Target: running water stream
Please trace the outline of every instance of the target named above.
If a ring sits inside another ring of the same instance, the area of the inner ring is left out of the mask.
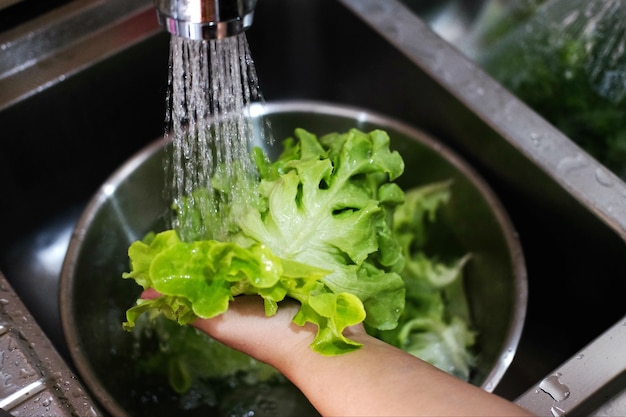
[[[212,239],[227,240],[226,216],[234,216],[254,202],[252,193],[258,177],[251,151],[253,146],[272,144],[273,138],[268,121],[251,112],[264,102],[245,34],[235,36],[218,40],[194,40],[173,36],[170,43],[170,63],[166,115],[166,138],[171,141],[171,147],[166,147],[164,167],[171,182],[165,184],[168,201],[172,201],[178,212],[172,213],[171,226],[176,228],[183,240]],[[318,415],[295,387],[281,379],[277,381],[257,381],[252,388],[229,376],[228,380],[209,384],[197,383],[179,399],[181,410],[193,410],[201,404],[218,409],[228,416],[275,415],[288,415],[295,409],[299,415]],[[197,216],[180,215],[185,214],[193,213]]]
[[[246,207],[250,200],[251,181],[256,181],[256,172],[250,151],[256,139],[249,107],[263,100],[246,36],[242,33],[236,36],[215,40],[194,40],[173,36],[170,43],[170,71],[169,75],[166,116],[166,136],[172,143],[171,152],[166,153],[165,169],[172,183],[167,185],[168,201],[173,201],[179,215],[173,215],[171,222],[183,240],[206,239],[220,239],[226,235],[224,220],[229,210]],[[197,216],[187,215],[190,211]],[[215,188],[217,183],[221,191]]]

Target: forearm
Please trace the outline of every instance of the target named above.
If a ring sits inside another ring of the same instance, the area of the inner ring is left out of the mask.
[[[281,359],[278,364],[279,370],[300,388],[310,401],[322,415],[362,416],[387,415],[399,416],[404,415],[423,415],[519,416],[531,414],[511,403],[479,388],[468,384],[404,352],[365,334],[358,334],[351,337],[365,344],[360,350],[340,356],[324,357],[308,349],[295,350],[289,360]]]
[[[262,303],[255,297],[238,297],[226,313],[210,320],[200,320],[194,325],[227,344],[275,367],[298,387],[322,415],[337,416],[399,416],[404,415],[423,416],[529,416],[528,412],[505,400],[447,374],[405,352],[366,334],[361,325],[346,329],[346,336],[364,345],[359,350],[338,356],[323,356],[310,348],[318,328],[309,323],[301,327],[290,321],[299,308],[296,303],[281,304],[277,316],[269,318],[265,316]]]

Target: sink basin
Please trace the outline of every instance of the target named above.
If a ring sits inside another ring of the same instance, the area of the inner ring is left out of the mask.
[[[467,99],[470,86],[477,102],[489,94],[462,77],[473,72],[470,62],[447,72],[461,77],[441,76],[406,56],[380,32],[394,34],[391,27],[371,27],[339,0],[296,2],[289,0],[265,0],[258,2],[254,24],[247,34],[265,100],[306,99],[352,105],[385,114],[432,134],[471,163],[501,199],[519,234],[527,264],[529,292],[526,326],[514,361],[495,391],[512,400],[621,317],[626,282],[616,272],[626,268],[624,241],[598,202],[581,199],[569,182],[541,166],[541,152],[530,157],[496,127],[503,122],[476,110],[475,101]],[[3,223],[0,245],[0,268],[56,347],[71,364],[60,325],[57,292],[60,269],[75,222],[88,201],[107,177],[124,161],[163,133],[168,70],[169,36],[158,28],[150,1],[128,0],[120,14],[110,13],[107,21],[98,21],[99,8],[121,8],[122,0],[71,2],[27,25],[0,32],[0,45],[4,53],[19,52],[19,39],[26,39],[37,28],[59,34],[58,27],[73,28],[82,12],[88,14],[95,27],[72,36],[58,36],[59,50],[47,43],[40,55],[0,73],[0,191],[4,197],[0,212]],[[436,52],[429,43],[441,45],[448,40],[414,39],[414,52],[446,69],[450,51]],[[588,158],[582,150],[563,161],[563,172]],[[623,184],[610,178],[613,188],[596,181],[601,190],[618,190]],[[511,131],[524,128],[516,118],[506,121]],[[554,132],[539,125],[535,139]],[[518,108],[513,98],[502,104]]]

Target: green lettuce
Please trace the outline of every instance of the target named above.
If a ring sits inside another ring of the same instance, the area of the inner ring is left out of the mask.
[[[235,198],[223,195],[242,186],[238,178],[217,175],[212,190],[200,189],[174,207],[181,223],[190,228],[181,234],[178,229],[149,234],[129,247],[131,270],[123,275],[143,287],[156,289],[163,296],[152,300],[140,300],[128,310],[124,328],[135,332],[138,342],[137,361],[145,372],[166,375],[173,390],[185,396],[192,386],[207,388],[203,381],[241,380],[248,385],[280,377],[277,371],[219,343],[187,324],[199,317],[213,317],[227,310],[229,301],[240,294],[258,294],[264,299],[266,315],[273,315],[286,296],[300,301],[301,307],[293,320],[296,324],[313,323],[320,329],[311,348],[325,355],[338,355],[358,349],[360,345],[343,336],[343,328],[363,321],[369,333],[467,381],[474,361],[475,336],[464,291],[463,267],[471,257],[454,244],[453,234],[438,216],[451,198],[451,181],[441,181],[402,191],[393,181],[402,174],[404,164],[399,154],[389,149],[389,137],[383,131],[335,133],[320,137],[298,128],[294,138],[286,139],[280,156],[273,162],[260,148],[253,151],[259,176],[252,191]],[[209,216],[203,216],[198,207],[212,207]],[[232,204],[238,197],[247,204]],[[223,222],[216,233],[215,221]]]
[[[450,202],[452,182],[444,181],[414,188],[406,192],[406,200],[394,213],[394,235],[401,245],[405,260],[404,268],[401,273],[406,289],[406,303],[397,327],[390,330],[368,329],[369,333],[416,356],[461,379],[468,380],[475,358],[472,350],[476,340],[476,332],[472,329],[470,311],[463,283],[463,269],[470,257],[454,240],[449,231],[442,229],[437,217],[443,207]]]
[[[285,296],[299,301],[301,306],[293,321],[300,326],[309,321],[319,328],[311,348],[323,355],[337,355],[358,349],[361,345],[343,336],[346,327],[362,322],[375,329],[394,329],[404,305],[405,293],[404,282],[399,273],[404,263],[402,249],[392,232],[393,212],[395,207],[404,201],[404,192],[393,181],[403,172],[404,163],[400,155],[389,148],[389,136],[380,129],[367,133],[354,129],[342,134],[334,133],[319,138],[301,128],[294,132],[298,140],[288,139],[279,158],[273,162],[257,148],[255,155],[260,179],[246,196],[248,204],[222,208],[222,229],[228,231],[224,240],[204,239],[182,240],[177,230],[167,230],[133,243],[128,250],[132,269],[122,277],[134,280],[145,289],[153,288],[163,296],[152,300],[140,300],[127,311],[126,330],[132,330],[139,315],[147,312],[160,314],[181,324],[190,323],[198,317],[209,318],[224,313],[233,297],[242,294],[258,294],[264,299],[266,315],[274,315]],[[207,193],[200,189],[192,202],[218,195],[216,201],[233,201],[219,196],[240,185],[228,183],[237,179],[218,176],[214,182],[215,189]],[[177,212],[182,216],[196,216],[191,223],[182,218],[181,224],[197,224],[204,219],[183,203]],[[210,230],[210,223],[200,229]]]

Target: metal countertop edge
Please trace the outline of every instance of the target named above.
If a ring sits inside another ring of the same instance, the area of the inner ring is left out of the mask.
[[[605,398],[623,388],[622,379],[626,369],[626,355],[623,348],[626,344],[626,315],[620,321],[615,324],[548,375],[548,376],[528,390],[517,399],[516,403],[525,408],[541,415],[565,416],[574,413],[578,415],[589,415],[609,398]],[[620,381],[621,387],[615,387],[607,388],[615,381]],[[581,411],[581,407],[588,408]]]
[[[6,59],[0,62],[0,112],[72,76],[83,69],[112,55],[139,43],[163,31],[156,21],[154,8],[150,0],[88,0],[80,2],[72,2],[37,19],[5,33],[0,33],[0,50]]]
[[[0,272],[0,338],[5,338],[3,348],[9,348],[0,353],[0,362],[2,362],[3,394],[0,399],[0,410],[15,415],[27,415],[31,414],[48,415],[55,414],[64,417],[80,416],[85,417],[99,417],[104,415],[81,382],[65,362],[39,326],[1,271]]]

